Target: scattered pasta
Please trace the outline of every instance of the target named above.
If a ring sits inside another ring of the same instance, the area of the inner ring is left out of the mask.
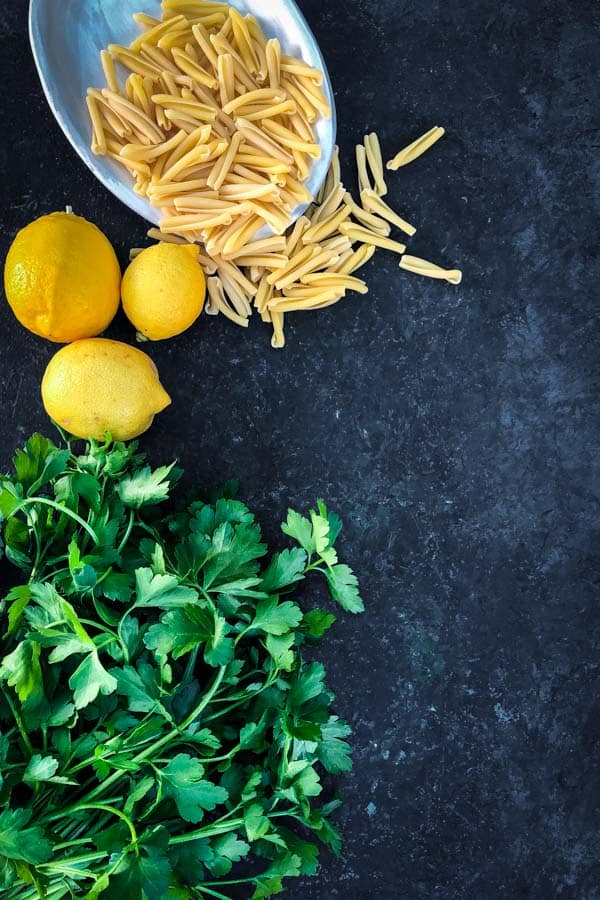
[[[245,328],[254,310],[273,328],[272,347],[285,347],[285,317],[290,312],[323,309],[342,300],[350,292],[367,295],[367,283],[355,274],[381,249],[401,254],[400,268],[425,276],[459,284],[462,274],[405,254],[406,245],[390,237],[393,227],[412,237],[416,230],[382,199],[388,192],[379,137],[373,131],[355,148],[360,202],[343,186],[338,147],[318,197],[311,196],[304,183],[321,151],[313,126],[319,117],[332,114],[322,90],[323,73],[284,53],[278,39],[267,39],[257,21],[222,3],[202,0],[163,0],[161,20],[140,12],[133,17],[143,31],[128,48],[115,44],[100,54],[107,85],[103,90],[89,89],[87,98],[94,154],[106,154],[128,169],[136,183],[134,189],[161,211],[160,227],[149,229],[148,237],[162,242],[199,244],[199,261],[207,275],[207,315],[220,315]],[[401,151],[386,167],[394,171],[419,157],[445,133],[438,126]],[[300,205],[310,204],[305,214],[292,223],[292,213]],[[272,230],[269,237],[257,235],[265,224]],[[119,81],[123,68],[127,74],[124,85]],[[131,258],[142,252],[133,248]]]
[[[404,166],[412,162],[423,154],[445,134],[444,128],[436,126],[409,145],[401,150],[394,158],[387,163],[387,170],[395,171]]]
[[[459,270],[446,270],[434,264],[420,258],[404,255],[400,262],[400,267],[405,270],[431,278],[446,280],[450,283],[456,285],[460,284],[462,280],[462,272]]]

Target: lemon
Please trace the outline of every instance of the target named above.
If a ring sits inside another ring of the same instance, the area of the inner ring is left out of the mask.
[[[83,218],[69,213],[54,213],[35,220],[18,233],[7,255],[4,273],[5,292],[9,303],[19,322],[34,333],[55,342],[63,343],[98,335],[108,327],[119,307],[121,274],[118,261],[110,242],[97,227]]]
[[[172,401],[160,383],[156,367],[151,359],[141,350],[116,341],[97,338],[78,341],[60,349],[49,362],[42,383],[42,396],[45,410],[64,430],[78,437],[102,439],[107,430],[115,440],[128,440],[140,435],[150,427],[156,414],[164,410]]]
[[[204,273],[198,261],[198,248],[193,245],[180,245],[164,243],[147,248],[131,263],[124,276],[122,284],[122,296],[124,311],[138,332],[150,340],[157,341],[176,336],[189,328],[203,311],[206,289]]]

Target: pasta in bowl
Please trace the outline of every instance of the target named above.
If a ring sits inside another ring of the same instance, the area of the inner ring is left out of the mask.
[[[61,127],[85,163],[108,188],[132,209],[156,226],[162,219],[161,207],[155,206],[141,189],[134,191],[135,184],[126,168],[111,155],[96,155],[90,143],[91,127],[84,97],[89,86],[111,91],[110,85],[102,86],[105,80],[100,53],[116,42],[125,50],[138,40],[132,53],[140,52],[142,43],[170,59],[167,71],[189,82],[179,85],[178,125],[159,114],[169,139],[190,126],[190,108],[181,92],[210,86],[195,81],[196,68],[191,75],[186,44],[191,43],[199,57],[203,55],[192,30],[186,41],[170,43],[169,33],[179,25],[182,17],[207,35],[209,41],[223,26],[215,28],[218,21],[229,21],[230,5],[223,3],[187,2],[147,0],[63,0],[58,8],[52,0],[32,0],[30,8],[30,30],[32,47],[47,99]],[[284,67],[288,56],[302,62],[306,69],[322,72],[322,84],[316,85],[331,113],[330,119],[320,115],[314,126],[312,143],[318,146],[310,160],[309,171],[290,214],[291,223],[306,209],[308,193],[314,197],[325,179],[335,144],[335,112],[330,81],[316,41],[293,0],[271,0],[268,5],[252,0],[232,0],[238,16],[236,26],[254,12],[251,23],[256,37],[265,34],[264,44],[278,40]],[[115,70],[120,83],[119,96],[131,103],[132,85],[126,86],[130,75],[140,74],[122,67],[122,61],[115,57]],[[131,140],[121,142],[121,135],[114,136],[109,125],[108,138],[121,144],[143,143],[133,131],[125,136]],[[224,85],[231,87],[231,62],[224,58],[221,67]],[[221,37],[238,53],[236,39],[228,25]],[[171,95],[170,86],[157,80],[152,95]],[[147,27],[142,23],[157,22],[165,18],[165,34],[152,33],[153,25]],[[257,89],[274,90],[254,77],[260,72],[250,75]],[[269,124],[272,138],[272,132],[285,124],[275,116]],[[158,67],[150,60],[142,71],[155,75]],[[130,167],[142,170],[143,162],[133,157]],[[257,113],[259,109],[238,109],[236,118],[244,118],[239,112]],[[280,107],[279,113],[292,110],[292,101]],[[284,77],[294,81],[298,72],[284,72]],[[234,75],[234,87],[242,87],[237,70]],[[113,113],[111,119],[113,127],[123,115]],[[258,128],[256,119],[250,118],[249,131]],[[136,128],[142,124],[141,109],[137,111]],[[261,94],[254,105],[260,107],[266,96]],[[170,104],[164,108],[173,117],[174,107]],[[273,61],[275,44],[271,43],[270,57]],[[269,224],[272,230],[277,220],[275,215]],[[222,132],[218,137],[222,146],[225,136]],[[182,60],[187,72],[178,69]],[[220,148],[213,145],[211,152],[218,153]],[[137,22],[132,17],[142,9]],[[256,50],[248,48],[251,60]],[[234,57],[233,64],[236,70],[239,63]],[[133,95],[133,106],[140,93]],[[223,133],[222,120],[217,126]],[[261,196],[250,198],[262,202]]]

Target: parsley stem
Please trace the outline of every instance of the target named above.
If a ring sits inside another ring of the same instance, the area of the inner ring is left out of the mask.
[[[9,693],[3,686],[2,688],[2,692],[9,706],[14,718],[24,744],[29,754],[33,756],[33,747],[20,714]]]
[[[250,693],[246,693],[242,698],[226,707],[217,711],[211,715],[204,718],[203,722],[208,722],[226,715],[234,709],[248,702],[256,697],[261,693],[272,685],[276,679],[271,674],[266,682],[256,691]]]
[[[94,862],[107,857],[108,853],[100,851],[99,852],[91,853],[79,856],[68,857],[63,860],[55,860],[45,863],[40,864],[38,868],[61,868],[66,862],[71,866],[75,863],[79,864],[81,863]],[[56,846],[54,850],[59,849]]]
[[[212,897],[217,898],[217,900],[232,900],[225,895],[218,892],[210,889],[202,885],[195,887],[194,891],[195,890],[204,895],[208,895]]]
[[[131,763],[138,763],[154,755],[188,728],[209,704],[219,688],[224,677],[227,667],[223,666],[219,670],[211,686],[201,701],[192,712],[180,725],[172,730],[150,746],[131,759]],[[93,800],[102,795],[106,790],[124,777],[128,772],[116,771],[87,795],[86,802]],[[59,817],[64,814],[60,812]]]
[[[56,851],[63,849],[67,849],[70,847],[79,846],[94,842],[94,838],[90,837],[82,838],[57,844],[54,845],[53,850]]]
[[[121,541],[117,549],[119,557],[126,545],[131,535],[133,528],[135,520],[135,510],[131,509],[128,523],[127,528]]]
[[[245,822],[244,818],[230,819],[224,817],[208,826],[182,835],[178,835],[170,838],[169,845],[177,845],[203,838],[216,836],[227,833],[236,829],[244,826]],[[266,818],[271,819],[285,817],[294,817],[293,811],[283,811],[274,813],[266,814]]]
[[[14,515],[29,505],[38,504],[44,505],[52,508],[68,516],[78,523],[87,532],[94,542],[96,546],[99,544],[99,539],[93,528],[83,519],[76,513],[64,506],[50,499],[38,497],[24,499],[12,512],[11,515]]]
[[[244,818],[240,818],[232,820],[224,820],[221,825],[215,824],[182,835],[178,835],[170,838],[169,845],[176,845],[185,843],[196,840],[200,838],[216,836],[229,832],[244,825]]]
[[[129,817],[123,812],[115,807],[102,804],[84,803],[77,806],[81,810],[98,810],[107,812],[116,816],[122,820],[127,826],[130,832],[133,844],[135,848],[136,855],[139,855],[139,851],[137,847],[138,836],[134,825]]]

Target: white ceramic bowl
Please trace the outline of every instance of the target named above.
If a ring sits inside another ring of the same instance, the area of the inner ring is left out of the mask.
[[[141,31],[132,18],[135,11],[160,16],[160,0],[31,0],[29,20],[31,45],[43,88],[50,106],[63,131],[85,164],[110,191],[129,207],[154,225],[158,225],[160,213],[144,198],[135,194],[129,174],[115,162],[106,157],[97,157],[91,151],[91,129],[85,98],[89,86],[103,87],[105,83],[99,52],[111,43],[129,44]],[[267,37],[278,37],[285,52],[300,57],[310,65],[322,70],[325,76],[323,89],[332,109],[332,119],[320,119],[316,127],[317,137],[322,149],[321,158],[314,163],[306,185],[313,195],[317,194],[324,180],[331,161],[336,137],[335,105],[331,83],[323,58],[315,38],[294,0],[233,0],[232,4],[243,13],[252,13],[262,25]],[[307,207],[301,204],[294,212],[293,219],[298,218]]]

